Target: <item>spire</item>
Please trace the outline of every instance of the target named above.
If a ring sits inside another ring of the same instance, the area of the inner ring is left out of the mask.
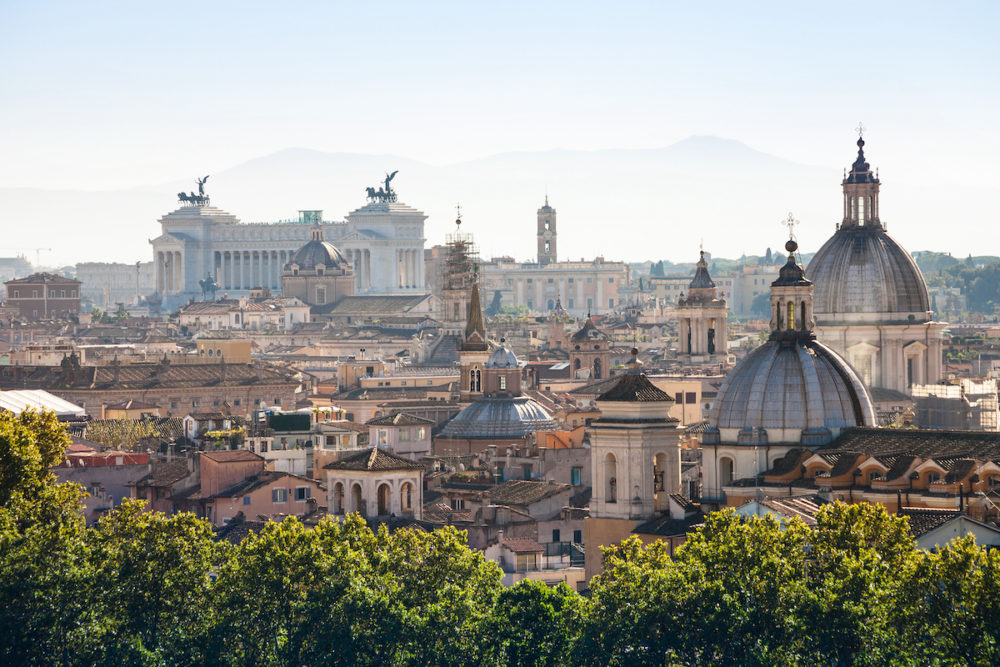
[[[694,277],[689,285],[689,288],[696,289],[712,289],[717,286],[712,279],[708,271],[704,250],[701,250],[699,259],[696,265],[696,271]]]
[[[462,347],[467,350],[487,349],[486,336],[478,284],[478,267],[474,265],[474,271],[468,317],[465,332],[465,340]]]

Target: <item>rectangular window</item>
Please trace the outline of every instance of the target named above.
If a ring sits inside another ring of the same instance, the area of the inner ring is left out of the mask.
[[[71,289],[71,297],[75,297],[77,296],[76,291],[74,288],[72,291]]]
[[[609,308],[614,308],[614,299],[609,299]]]
[[[61,298],[65,298],[66,297],[66,293],[65,290],[61,290],[60,292],[60,296]]]
[[[276,488],[272,490],[272,503],[285,503],[287,500],[287,488]]]
[[[13,294],[14,298],[19,298],[19,290],[14,290]]]
[[[571,484],[574,486],[579,486],[581,482],[581,468],[573,468],[571,471]]]
[[[688,404],[692,404],[697,402],[696,396],[696,392],[686,392],[685,402]]]
[[[246,506],[251,504],[251,496],[248,495],[243,497],[243,505]]]
[[[50,289],[50,295],[49,293],[50,298],[55,298],[56,294],[56,292],[54,289]]]
[[[588,277],[586,280],[587,283],[589,284],[593,282],[593,281],[592,277]]]
[[[575,307],[575,303],[573,298],[569,298],[568,301],[568,308],[572,309]]]
[[[552,284],[554,281],[554,279],[552,278],[548,278],[547,281],[547,283]]]
[[[613,284],[614,282],[614,278],[609,278],[608,280],[609,284]]]
[[[529,463],[522,466],[523,470],[523,479],[528,480],[532,479],[532,467]]]
[[[678,404],[683,404],[683,394],[682,392],[678,392],[676,393],[675,394],[675,402]]]
[[[574,283],[574,279],[575,278],[571,277],[567,279],[569,284],[573,284]]]
[[[561,539],[560,529],[553,529],[552,532],[552,542],[557,543],[561,541],[560,537]]]
[[[304,502],[311,497],[311,487],[296,487],[295,492],[295,502]]]
[[[583,530],[574,530],[573,535],[573,541],[578,544],[583,544]]]

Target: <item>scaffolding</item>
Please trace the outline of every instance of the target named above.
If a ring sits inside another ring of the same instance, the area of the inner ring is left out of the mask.
[[[1000,403],[997,392],[997,381],[993,379],[978,381],[970,379],[962,379],[956,384],[914,385],[910,391],[915,404],[917,426],[924,428],[982,431],[997,431],[1000,423]]]

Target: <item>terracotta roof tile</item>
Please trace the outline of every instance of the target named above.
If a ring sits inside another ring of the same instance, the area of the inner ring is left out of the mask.
[[[337,461],[328,464],[323,468],[337,470],[381,471],[404,470],[423,470],[425,466],[389,453],[377,447],[369,449]]]

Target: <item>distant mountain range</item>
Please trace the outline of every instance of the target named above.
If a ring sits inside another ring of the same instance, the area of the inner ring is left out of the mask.
[[[813,251],[833,232],[841,214],[840,170],[801,165],[753,149],[737,141],[699,135],[659,149],[562,150],[504,153],[461,163],[437,166],[391,155],[362,155],[291,148],[254,159],[212,175],[206,187],[213,204],[250,223],[295,218],[299,209],[324,209],[327,220],[338,220],[365,203],[364,187],[377,185],[387,171],[400,170],[394,184],[401,200],[427,213],[427,245],[441,243],[454,224],[456,204],[461,203],[465,230],[473,233],[483,256],[509,255],[528,260],[535,252],[536,211],[547,195],[558,213],[558,252],[564,258],[604,256],[608,259],[693,261],[701,243],[717,257],[735,257],[780,248],[787,235],[780,223],[791,210],[802,223],[796,232],[803,250]],[[64,264],[82,261],[135,261],[152,257],[147,240],[159,234],[158,218],[177,207],[176,192],[196,190],[193,178],[156,185],[108,192],[0,188],[0,223],[5,231],[0,257],[22,252],[32,261],[35,247],[53,248],[41,255],[44,264]],[[890,232],[909,249],[928,248],[945,250],[966,221],[988,224],[981,212],[993,210],[996,191],[937,189],[893,182],[890,174],[883,174],[882,214]],[[845,151],[844,166],[853,161],[853,153]]]

